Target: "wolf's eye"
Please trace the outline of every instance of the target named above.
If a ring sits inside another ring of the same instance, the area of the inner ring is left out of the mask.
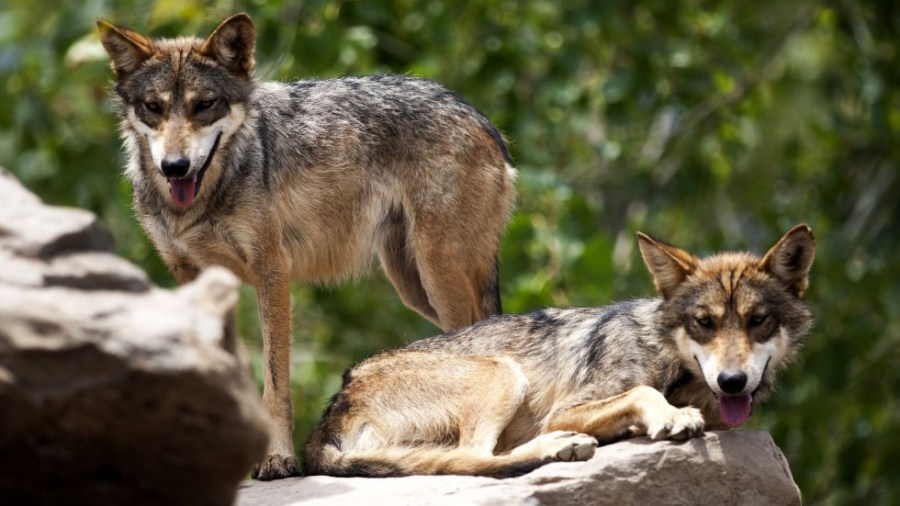
[[[707,329],[711,329],[713,326],[713,322],[711,318],[707,316],[700,317],[696,317],[695,320],[698,326]]]
[[[144,108],[149,112],[155,114],[161,114],[161,107],[160,103],[154,100],[148,100],[143,103]]]
[[[764,314],[755,314],[751,315],[748,321],[748,325],[751,327],[756,327],[762,325],[768,319],[768,315]]]
[[[208,99],[206,100],[202,100],[197,102],[194,106],[194,112],[199,113],[211,108],[216,103],[216,99]]]

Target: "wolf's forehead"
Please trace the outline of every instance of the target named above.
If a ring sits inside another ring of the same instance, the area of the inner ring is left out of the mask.
[[[759,271],[754,270],[750,272],[727,272],[701,283],[695,293],[696,305],[704,307],[715,316],[720,317],[726,313],[735,311],[739,314],[744,315],[754,311],[764,302],[765,298],[759,287],[758,279]]]
[[[209,71],[198,64],[187,63],[179,67],[173,66],[170,60],[154,60],[147,63],[131,81],[129,85],[133,93],[140,95],[156,95],[167,100],[182,100],[206,91],[212,91],[220,89],[222,85]]]
[[[175,75],[171,67],[162,61],[152,61],[145,64],[140,68],[131,82],[136,83],[134,87],[143,92],[151,92],[159,94],[163,93],[167,93],[171,94],[175,87]]]
[[[708,307],[712,313],[724,314],[727,309],[737,310],[741,313],[751,310],[754,306],[760,302],[761,296],[757,288],[759,279],[762,275],[757,257],[747,254],[729,254],[707,259],[694,274],[698,288],[695,294],[698,303]]]

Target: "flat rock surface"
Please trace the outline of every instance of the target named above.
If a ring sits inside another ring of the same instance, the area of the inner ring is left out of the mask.
[[[551,463],[521,477],[506,479],[453,476],[418,476],[399,478],[337,478],[321,476],[288,479],[270,482],[245,481],[239,490],[237,505],[242,506],[398,505],[626,505],[704,504],[709,505],[800,505],[800,492],[793,480],[785,458],[767,433],[756,431],[707,432],[704,437],[682,442],[653,442],[645,437],[600,447],[593,458],[587,462]]]

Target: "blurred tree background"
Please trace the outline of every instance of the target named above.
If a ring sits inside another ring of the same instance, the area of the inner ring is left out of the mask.
[[[817,309],[818,323],[800,360],[783,378],[777,398],[753,417],[751,427],[769,430],[782,447],[808,504],[897,504],[900,497],[900,291],[898,205],[900,192],[900,6],[894,1],[672,0],[483,0],[468,2],[395,0],[307,1],[86,0],[82,2],[0,0],[0,162],[49,203],[87,208],[99,214],[116,236],[120,253],[145,268],[156,282],[169,287],[174,283],[132,217],[129,186],[121,174],[124,157],[107,91],[112,76],[93,23],[97,16],[158,36],[207,33],[224,17],[241,9],[253,15],[259,29],[257,77],[282,80],[355,74],[406,73],[434,79],[461,93],[505,131],[520,175],[518,207],[502,244],[501,271],[505,310],[516,313],[548,305],[601,305],[617,299],[652,295],[652,284],[635,248],[634,232],[639,229],[699,253],[745,248],[763,253],[788,227],[803,221],[814,227],[819,247],[808,296]],[[382,274],[344,286],[295,288],[294,396],[298,443],[303,441],[349,365],[375,351],[437,333],[437,329],[403,307]],[[239,317],[258,378],[260,341],[253,289],[244,287]]]

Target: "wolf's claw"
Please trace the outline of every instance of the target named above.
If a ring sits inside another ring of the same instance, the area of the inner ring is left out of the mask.
[[[295,476],[299,476],[299,470],[295,456],[268,455],[261,464],[254,465],[251,471],[251,477],[258,480],[267,481]]]

